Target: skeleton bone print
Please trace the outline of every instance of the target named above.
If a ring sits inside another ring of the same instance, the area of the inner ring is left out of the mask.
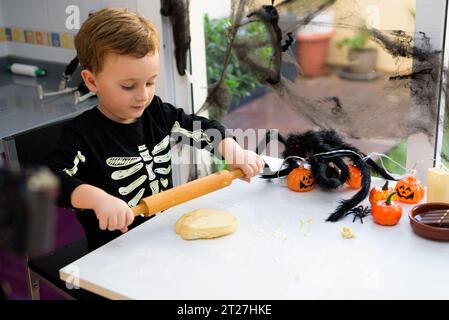
[[[182,173],[191,160],[190,153],[202,150],[209,152],[211,156],[220,156],[218,145],[227,136],[226,129],[220,122],[193,114],[188,114],[183,110],[161,100],[158,96],[154,96],[153,100],[145,109],[141,117],[134,122],[125,124],[117,122],[103,114],[98,107],[90,108],[69,122],[62,132],[57,146],[46,159],[45,163],[60,180],[61,184],[57,202],[58,206],[73,209],[77,214],[77,218],[85,232],[89,250],[96,248],[117,236],[119,232],[99,232],[99,226],[95,208],[79,209],[72,202],[72,195],[75,189],[84,184],[98,188],[110,195],[119,198],[130,207],[135,207],[144,198],[164,191],[172,187],[172,174],[178,170]],[[147,220],[148,217],[136,217],[131,228]],[[172,154],[171,147],[175,144],[180,147],[178,152]]]
[[[110,178],[116,182],[118,194],[126,198],[127,204],[131,207],[136,206],[145,194],[149,187],[152,195],[156,194],[168,188],[170,183],[171,165],[170,135],[173,135],[174,141],[177,134],[195,142],[205,142],[205,144],[211,146],[212,142],[208,135],[202,129],[198,129],[191,131],[181,127],[180,122],[176,121],[170,130],[170,134],[166,136],[154,146],[151,152],[148,149],[147,145],[143,143],[137,146],[137,153],[126,156],[115,156],[109,157],[105,160],[106,166],[111,169]],[[68,176],[74,176],[78,171],[79,163],[86,163],[86,158],[79,150],[74,158],[72,167],[63,170]]]
[[[150,154],[150,152],[145,144],[138,146],[138,151],[140,156],[132,157],[110,157],[106,159],[107,166],[114,169],[111,175],[112,180],[119,181],[129,177],[133,177],[134,181],[127,185],[121,186],[117,189],[120,195],[125,196],[132,194],[132,198],[128,201],[128,205],[132,207],[136,206],[143,196],[147,187],[149,186],[152,194],[156,194],[167,188],[169,181],[167,177],[159,177],[162,176],[168,176],[171,172],[171,154],[169,146],[170,142],[169,134],[163,140],[156,144]],[[154,165],[159,167],[153,169]]]
[[[106,165],[118,170],[112,171],[111,178],[114,180],[120,180],[131,176],[135,176],[135,180],[126,186],[121,186],[118,190],[119,194],[125,196],[138,190],[134,195],[132,199],[128,201],[128,205],[132,207],[136,206],[141,199],[145,192],[145,183],[149,180],[149,186],[152,194],[154,195],[167,188],[169,181],[167,177],[162,177],[158,179],[156,173],[160,176],[168,176],[171,172],[171,164],[170,137],[168,134],[164,139],[155,145],[153,149],[150,153],[145,144],[138,146],[140,157],[111,157],[106,160]],[[213,144],[207,134],[201,129],[190,131],[181,127],[179,122],[176,120],[171,130],[171,134],[180,134],[197,142],[204,141],[209,145]],[[145,171],[142,170],[145,166]]]

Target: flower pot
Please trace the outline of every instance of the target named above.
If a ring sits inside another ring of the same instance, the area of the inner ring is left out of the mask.
[[[364,48],[362,49],[350,49],[348,52],[348,59],[349,63],[347,67],[347,71],[354,73],[361,74],[365,74],[373,72],[376,66],[377,58],[377,50],[373,48]]]
[[[305,76],[318,76],[326,73],[326,61],[331,37],[334,35],[334,31],[325,33],[309,34],[296,34],[297,46],[297,61],[302,70],[302,71]]]

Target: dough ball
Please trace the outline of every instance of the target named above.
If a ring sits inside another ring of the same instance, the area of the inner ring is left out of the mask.
[[[224,211],[211,209],[199,209],[185,214],[179,218],[175,225],[175,230],[184,240],[201,239],[207,239],[219,237],[233,233],[238,227],[238,221],[236,217]]]
[[[355,234],[353,230],[349,227],[343,227],[341,233],[342,237],[346,239],[354,238],[355,236]]]

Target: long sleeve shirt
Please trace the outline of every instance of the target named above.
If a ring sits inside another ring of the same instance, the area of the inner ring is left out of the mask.
[[[226,135],[225,127],[217,121],[194,115],[188,115],[181,109],[162,101],[159,97],[155,96],[140,118],[135,122],[127,124],[118,123],[104,116],[96,106],[72,120],[63,130],[58,146],[49,156],[46,163],[62,182],[58,204],[62,207],[71,207],[71,194],[80,184],[89,184],[97,187],[112,195],[125,201],[131,207],[135,206],[142,198],[172,188],[171,163],[171,142],[187,143],[198,148],[207,148],[211,153],[215,151],[219,143]],[[101,231],[93,210],[77,210],[77,217],[86,234],[90,250],[95,248],[111,240],[122,233],[118,231]],[[137,217],[130,229],[149,218]]]

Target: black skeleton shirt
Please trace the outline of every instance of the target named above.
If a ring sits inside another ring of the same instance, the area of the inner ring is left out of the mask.
[[[49,156],[46,163],[60,179],[61,187],[58,205],[62,207],[71,207],[70,197],[74,189],[84,183],[95,186],[127,202],[130,207],[134,206],[144,197],[172,188],[170,139],[188,143],[199,148],[205,148],[212,152],[226,135],[225,127],[217,121],[194,115],[188,115],[182,110],[162,101],[156,95],[137,122],[126,124],[118,123],[106,117],[95,107],[74,118],[63,130],[58,146]],[[101,230],[93,210],[77,210],[77,218],[85,231],[90,251],[120,235],[120,231]],[[129,229],[149,219],[138,216]]]

